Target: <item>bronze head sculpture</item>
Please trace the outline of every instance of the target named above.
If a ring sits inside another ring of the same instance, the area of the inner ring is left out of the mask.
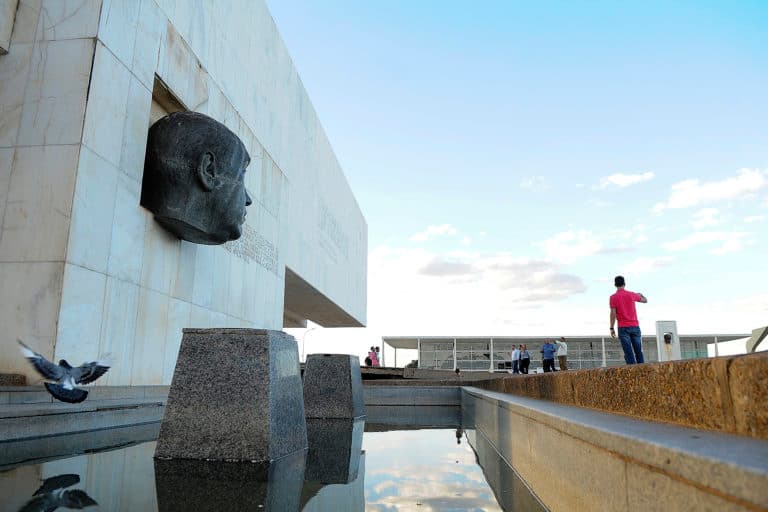
[[[153,212],[155,220],[167,230],[182,239],[193,243],[214,245],[237,239],[241,236],[247,208],[252,202],[244,186],[244,173],[251,160],[243,143],[234,133],[221,123],[203,114],[192,112],[174,112],[160,119],[149,129],[140,204]]]

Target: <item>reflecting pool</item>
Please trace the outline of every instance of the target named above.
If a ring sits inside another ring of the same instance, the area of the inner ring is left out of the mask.
[[[153,460],[159,423],[16,443],[0,443],[0,511],[102,510],[107,511],[235,511],[240,510],[309,511],[418,511],[422,512],[465,511],[541,511],[546,510],[480,434],[469,423],[462,426],[459,408],[402,408],[370,411],[367,421],[329,420],[307,420],[309,449],[266,466],[253,463]]]

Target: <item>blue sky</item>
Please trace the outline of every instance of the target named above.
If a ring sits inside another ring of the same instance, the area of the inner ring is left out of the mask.
[[[321,350],[334,348],[324,340],[355,339],[348,343],[377,344],[380,335],[428,335],[601,334],[608,329],[608,302],[614,274],[624,273],[629,289],[643,292],[650,302],[638,308],[643,330],[652,333],[656,319],[677,319],[679,333],[747,332],[768,322],[768,91],[768,2],[577,2],[515,2],[270,0],[269,7],[366,218],[369,226],[369,327],[364,331],[326,333],[319,329],[306,336]]]

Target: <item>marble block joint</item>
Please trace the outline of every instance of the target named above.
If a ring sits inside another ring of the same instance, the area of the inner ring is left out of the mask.
[[[280,331],[249,329],[184,329],[179,353],[154,457],[184,459],[272,461],[307,448],[307,439],[297,345],[293,337]]]
[[[361,374],[358,357],[353,355],[331,354],[310,354],[307,358],[305,368],[303,385],[304,393],[304,408],[307,418],[357,418],[365,415],[363,392]]]

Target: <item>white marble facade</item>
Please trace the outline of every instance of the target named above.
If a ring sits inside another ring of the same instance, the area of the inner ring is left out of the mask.
[[[286,265],[359,324],[365,324],[367,232],[365,221],[263,0],[222,0],[214,3],[167,0],[19,0],[9,54],[0,57],[0,321],[0,372],[24,373],[35,379],[14,347],[17,336],[48,356],[78,362],[110,352],[116,363],[101,385],[170,384],[183,327],[249,327],[279,329],[283,326],[283,296]],[[185,107],[217,118],[242,138],[252,158],[245,180],[254,202],[249,208],[245,233],[260,248],[256,257],[242,252],[236,244],[221,246],[194,245],[169,236],[138,203],[154,82],[158,78]]]

